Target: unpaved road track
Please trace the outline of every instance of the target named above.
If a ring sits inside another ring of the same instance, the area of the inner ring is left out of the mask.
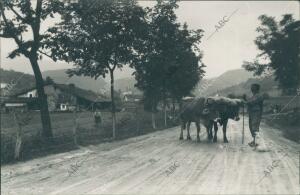
[[[258,152],[245,145],[251,140],[246,121],[245,144],[241,145],[241,133],[242,127],[241,122],[230,122],[228,129],[229,144],[223,144],[220,130],[218,143],[207,143],[205,129],[201,128],[201,143],[196,142],[196,131],[194,126],[191,127],[193,141],[178,140],[179,132],[178,127],[125,140],[86,147],[78,150],[45,157],[12,165],[1,166],[1,194],[107,194],[299,194],[300,190],[299,183],[299,144],[283,138],[279,131],[262,124],[264,140],[270,150],[269,152]],[[264,177],[264,172],[275,161],[276,163],[268,177]],[[73,173],[69,175],[73,165]]]

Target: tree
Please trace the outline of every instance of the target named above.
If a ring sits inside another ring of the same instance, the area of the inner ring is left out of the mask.
[[[65,10],[61,13],[63,17],[63,21],[56,27],[49,31],[56,34],[53,38],[51,49],[53,53],[53,58],[58,58],[66,61],[75,63],[75,68],[68,71],[69,76],[79,75],[89,76],[96,79],[101,76],[104,77],[108,74],[110,75],[112,110],[112,116],[113,138],[116,138],[116,114],[114,83],[114,69],[121,68],[125,65],[132,65],[133,59],[137,54],[138,39],[146,34],[144,31],[144,19],[145,13],[143,9],[137,5],[136,1],[132,0],[80,0],[76,3],[73,3],[67,6]]]
[[[10,53],[8,57],[13,59],[14,58],[21,55],[25,56],[29,60],[34,73],[39,102],[43,130],[41,135],[45,138],[52,137],[52,131],[46,95],[44,91],[44,83],[39,65],[38,60],[41,59],[43,54],[48,55],[43,52],[43,48],[45,47],[45,43],[48,38],[45,34],[42,34],[40,29],[41,23],[49,17],[54,17],[53,14],[55,14],[57,9],[63,4],[57,0],[37,0],[33,3],[29,0],[0,0],[0,10],[1,14],[0,31],[0,37],[13,39],[17,45],[17,48]],[[31,33],[31,36],[27,36],[28,33]]]
[[[179,26],[179,25],[176,21],[176,16],[174,11],[178,6],[174,0],[166,2],[158,0],[156,4],[153,9],[147,8],[149,40],[145,42],[141,48],[140,52],[144,54],[135,62],[135,77],[137,81],[136,87],[144,92],[144,106],[146,110],[151,111],[152,115],[152,125],[154,129],[156,128],[155,121],[155,114],[157,110],[157,106],[161,99],[163,100],[164,110],[166,109],[166,99],[167,95],[166,86],[166,81],[165,77],[168,66],[171,63],[167,61],[168,52],[170,52],[174,48],[172,44],[174,39],[171,37],[175,35],[174,33]],[[166,119],[165,124],[166,126]]]
[[[199,48],[200,41],[202,37],[202,30],[198,30],[194,31],[192,30],[188,30],[188,27],[185,23],[182,28],[178,30],[177,35],[176,42],[176,46],[173,50],[176,52],[174,57],[176,60],[176,64],[167,75],[168,86],[168,90],[171,97],[179,102],[184,96],[191,95],[191,91],[193,90],[205,73],[204,68],[206,67],[201,61],[203,55],[202,54]]]
[[[262,14],[259,18],[261,22],[261,26],[257,27],[257,32],[261,34],[256,38],[255,43],[257,45],[258,49],[262,51],[256,58],[253,62],[244,62],[243,66],[246,70],[254,72],[254,75],[262,75],[266,70],[274,71],[275,76],[275,80],[279,82],[279,86],[282,90],[283,94],[295,94],[297,89],[300,85],[300,54],[300,38],[299,40],[300,32],[300,21],[295,21],[291,14],[283,15],[282,19],[278,23],[274,17],[270,17]]]
[[[137,82],[136,86],[144,92],[146,106],[152,113],[153,116],[157,110],[157,106],[160,101],[163,101],[163,107],[165,115],[165,126],[167,126],[166,113],[166,104],[169,97],[180,99],[191,91],[204,73],[202,69],[204,65],[198,66],[198,63],[202,57],[197,46],[202,36],[202,30],[188,31],[186,23],[181,30],[181,25],[177,21],[175,10],[178,6],[176,0],[166,1],[158,0],[154,8],[148,10],[149,20],[149,40],[143,45],[141,53],[144,53],[135,65],[136,70],[135,75]]]

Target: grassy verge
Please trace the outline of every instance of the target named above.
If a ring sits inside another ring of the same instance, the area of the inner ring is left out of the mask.
[[[291,112],[276,114],[268,115],[264,118],[266,118],[266,122],[268,125],[276,127],[282,130],[285,137],[296,142],[300,143],[300,111],[291,111]]]
[[[40,117],[38,112],[33,112],[29,113],[25,113],[30,115],[30,120],[27,125],[23,126],[21,161],[27,160],[51,154],[69,151],[78,148],[78,146],[83,146],[111,141],[112,133],[111,112],[102,112],[102,123],[98,126],[95,124],[94,117],[92,112],[83,112],[77,113],[77,121],[76,136],[77,144],[75,144],[74,133],[74,117],[73,113],[51,113],[51,118],[54,138],[46,142],[41,140],[40,135],[41,130]],[[135,112],[126,111],[117,113],[117,140],[123,139],[136,136],[141,135],[159,130],[165,129],[163,121],[163,113],[157,113],[156,115],[157,129],[152,129],[151,122],[151,113],[143,111]],[[14,152],[16,141],[16,132],[17,127],[11,114],[1,114],[1,163],[14,163]],[[174,126],[169,122],[169,127]]]

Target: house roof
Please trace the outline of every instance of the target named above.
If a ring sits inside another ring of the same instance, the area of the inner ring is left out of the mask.
[[[85,90],[70,84],[69,85],[65,84],[50,83],[43,85],[46,86],[53,85],[54,87],[59,89],[67,93],[71,94],[80,98],[85,99],[92,102],[109,102],[111,101],[110,98],[109,98],[102,94],[97,94],[94,92],[90,90]],[[35,87],[30,87],[32,88],[25,89],[18,93],[13,95],[14,97],[17,96],[24,94],[37,88]]]
[[[131,99],[143,99],[143,95],[135,94],[126,94],[123,96]]]
[[[97,94],[90,90],[86,90],[79,88],[75,86],[63,84],[54,84],[54,87],[56,87],[65,92],[71,94],[80,98],[88,100],[92,102],[109,102],[111,101],[110,98],[109,98],[102,94]]]
[[[10,103],[27,103],[36,102],[37,100],[37,98],[31,98],[15,97],[1,97],[1,104]]]
[[[17,92],[10,95],[10,96],[14,97],[12,96],[17,96],[22,95],[29,92],[30,91],[34,90],[37,88],[35,86],[31,87],[33,86],[29,87]],[[52,84],[47,83],[49,84],[44,84],[44,87],[50,85],[54,85]]]

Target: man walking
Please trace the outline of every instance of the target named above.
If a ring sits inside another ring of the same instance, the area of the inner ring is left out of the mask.
[[[260,94],[260,85],[258,84],[252,84],[251,87],[252,97],[248,99],[246,99],[246,103],[248,107],[249,119],[249,127],[251,134],[253,138],[253,141],[249,143],[250,148],[251,147],[255,147],[258,145],[255,141],[256,138],[259,138],[259,128],[262,116],[263,108],[263,101],[268,98],[268,95],[266,94]]]

